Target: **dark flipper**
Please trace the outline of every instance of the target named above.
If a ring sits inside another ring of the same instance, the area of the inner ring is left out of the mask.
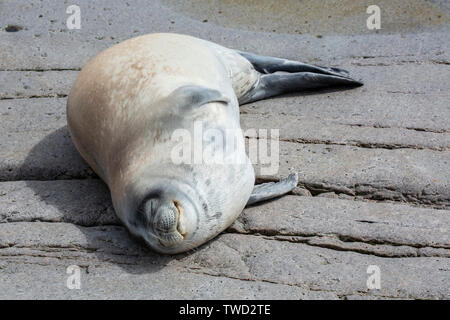
[[[254,188],[247,204],[247,206],[255,203],[267,200],[278,197],[287,193],[293,190],[297,185],[298,181],[298,177],[297,173],[293,173],[286,178],[282,179],[278,182],[270,182],[257,185]]]
[[[255,87],[239,99],[240,104],[251,102],[286,93],[314,89],[336,86],[352,86],[354,87],[363,85],[362,83],[349,77],[348,71],[342,69],[316,66],[295,61],[272,57],[262,56],[246,52],[236,51],[242,56],[248,60],[258,72],[262,73],[260,80]]]
[[[289,73],[287,72],[278,72],[270,74],[265,74],[261,76],[260,80],[256,86],[239,99],[240,104],[252,102],[274,96],[286,93],[314,89],[336,86],[361,86],[362,83],[347,77],[308,72]]]
[[[256,70],[262,73],[267,74],[273,73],[279,71],[283,71],[292,73],[303,72],[309,72],[341,76],[348,77],[349,73],[348,71],[342,69],[329,67],[324,67],[307,64],[301,62],[279,58],[266,56],[263,56],[241,51],[237,51],[240,55],[247,59],[253,66]]]

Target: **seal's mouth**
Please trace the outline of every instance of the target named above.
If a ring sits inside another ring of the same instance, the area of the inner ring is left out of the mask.
[[[164,247],[173,247],[177,245],[183,241],[185,239],[184,238],[179,232],[175,231],[176,232],[169,233],[159,234],[159,243]]]

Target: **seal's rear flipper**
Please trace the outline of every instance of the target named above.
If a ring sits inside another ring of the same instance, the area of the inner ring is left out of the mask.
[[[356,87],[364,84],[349,77],[348,71],[342,69],[316,66],[295,61],[278,58],[255,55],[251,53],[236,51],[242,56],[248,60],[258,72],[262,73],[260,79],[252,89],[239,98],[239,103],[243,104],[286,93],[336,86],[349,86]]]
[[[277,72],[275,73],[262,75],[259,81],[255,87],[240,98],[238,103],[242,104],[256,101],[282,94],[292,92],[336,86],[350,86],[355,87],[363,85],[362,83],[353,79],[346,77],[313,73],[309,72],[290,73],[284,72]]]
[[[291,60],[267,56],[263,56],[241,51],[235,51],[239,54],[248,60],[252,64],[255,69],[261,73],[266,74],[275,73],[273,72],[281,71],[293,73],[302,72],[309,72],[333,75],[348,77],[350,72],[339,68],[325,67],[313,65]]]
[[[297,185],[298,181],[298,177],[297,173],[293,173],[286,178],[282,179],[278,182],[270,182],[257,185],[254,188],[247,204],[247,206],[255,203],[267,200],[281,196],[293,190]]]

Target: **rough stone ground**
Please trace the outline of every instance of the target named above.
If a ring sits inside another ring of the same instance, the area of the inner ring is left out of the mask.
[[[321,9],[306,0],[309,9],[305,13],[289,10],[290,1],[282,8],[267,5],[251,11],[242,1],[210,7],[203,0],[204,12],[190,2],[128,1],[4,1],[0,4],[0,298],[106,298],[183,299],[187,298],[252,299],[363,299],[367,298],[450,299],[450,215],[450,106],[449,101],[450,43],[448,2],[442,1],[400,1],[380,1],[383,28],[378,32],[367,30],[365,22],[367,3],[355,1],[349,12],[330,1]],[[212,241],[192,252],[175,256],[157,255],[130,237],[114,215],[107,188],[91,171],[76,152],[67,131],[65,113],[66,97],[79,70],[88,60],[103,49],[133,36],[160,31],[186,33],[239,49],[318,64],[343,67],[365,82],[365,87],[349,90],[331,90],[284,96],[243,106],[240,113],[243,128],[280,128],[280,171],[274,176],[257,175],[259,181],[275,180],[294,171],[299,172],[300,184],[291,195],[246,209],[232,227]],[[82,30],[67,30],[65,9],[73,3],[81,6]],[[69,290],[66,286],[68,265],[81,266],[81,290]],[[381,272],[381,289],[370,289],[366,286],[368,265],[377,265]]]

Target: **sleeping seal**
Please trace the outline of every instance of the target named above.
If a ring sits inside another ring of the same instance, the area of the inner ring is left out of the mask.
[[[244,143],[239,121],[239,105],[287,92],[337,85],[357,86],[362,84],[348,77],[348,73],[341,69],[320,67],[283,59],[262,56],[229,49],[213,43],[185,35],[160,33],[142,36],[122,42],[98,54],[81,71],[70,92],[67,103],[67,120],[72,139],[80,154],[109,187],[116,214],[132,234],[141,238],[156,251],[170,254],[183,252],[198,246],[219,234],[234,221],[246,205],[276,197],[291,191],[297,185],[297,175],[293,174],[277,183],[268,183],[255,186],[254,170],[244,150],[237,148],[227,151],[226,155],[242,161],[215,163],[174,163],[171,151],[178,146],[171,135],[179,128],[194,134],[195,123],[201,123],[202,128],[219,131],[234,130],[239,144]],[[210,144],[204,144],[204,149],[211,148]]]

